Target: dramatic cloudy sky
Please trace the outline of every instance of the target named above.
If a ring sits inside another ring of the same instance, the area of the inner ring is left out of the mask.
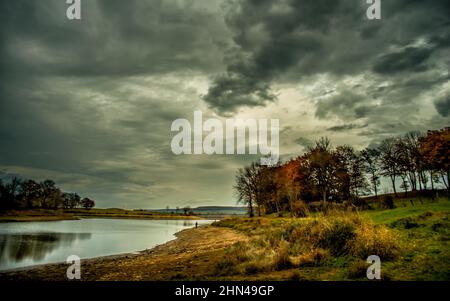
[[[270,1],[264,0],[82,0],[82,21],[67,21],[65,0],[1,0],[0,5],[0,169],[4,176],[16,174],[38,180],[52,178],[64,189],[95,198],[100,207],[153,208],[168,206],[235,205],[232,188],[235,170],[255,158],[247,156],[174,156],[170,149],[172,121],[178,118],[193,119],[194,110],[202,110],[205,116],[223,118],[276,118],[280,120],[281,153],[285,159],[300,154],[319,136],[329,136],[334,144],[350,144],[359,149],[389,136],[416,130],[434,129],[450,125],[450,2],[446,0],[382,0],[382,20],[369,21],[366,17],[367,1],[291,0]]]

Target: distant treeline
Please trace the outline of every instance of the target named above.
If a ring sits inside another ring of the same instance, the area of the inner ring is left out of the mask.
[[[56,186],[55,182],[51,180],[46,180],[39,183],[30,179],[25,180],[15,177],[9,181],[3,182],[0,178],[0,210],[14,210],[37,209],[57,209],[62,208],[66,209],[81,208],[90,209],[95,206],[95,201],[88,198],[82,198],[76,193],[70,193],[64,192]]]
[[[367,148],[359,152],[355,151],[351,146],[338,146],[333,148],[328,138],[322,138],[309,148],[305,154],[287,162],[273,167],[260,166],[257,162],[238,170],[236,177],[235,191],[240,202],[248,206],[250,216],[254,215],[255,210],[260,214],[286,211],[297,212],[309,204],[319,202],[323,204],[329,202],[351,204],[357,206],[363,202],[359,196],[373,194],[378,196],[380,188],[380,180],[383,176],[390,180],[393,191],[397,197],[398,187],[407,195],[408,190],[435,190],[435,183],[441,183],[449,192],[450,161],[450,127],[444,129],[431,131],[426,134],[418,132],[411,132],[403,136],[385,139],[375,148]],[[426,186],[431,182],[431,187]],[[398,182],[402,183],[397,187]]]

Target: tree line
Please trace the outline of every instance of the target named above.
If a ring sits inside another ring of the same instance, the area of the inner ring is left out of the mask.
[[[250,216],[257,214],[287,211],[294,212],[300,207],[316,202],[348,203],[357,205],[362,202],[360,197],[366,195],[373,195],[378,198],[381,184],[380,179],[385,177],[389,182],[396,197],[401,190],[407,197],[408,191],[435,190],[435,184],[440,183],[449,191],[450,165],[449,161],[450,147],[450,127],[439,130],[429,131],[425,134],[418,132],[410,132],[402,136],[385,139],[376,147],[368,147],[359,152],[349,145],[332,147],[329,138],[321,138],[302,155],[283,164],[279,163],[275,166],[269,167],[254,163],[238,170],[236,177],[235,191],[238,201],[248,206]]]
[[[60,208],[67,209],[81,208],[90,209],[95,206],[95,201],[88,198],[81,198],[77,193],[67,192],[63,192],[60,188],[56,186],[55,182],[51,180],[46,180],[41,182],[37,182],[31,179],[24,180],[14,176],[10,181],[4,182],[0,178],[0,210],[14,210],[37,209],[51,209],[55,210]]]

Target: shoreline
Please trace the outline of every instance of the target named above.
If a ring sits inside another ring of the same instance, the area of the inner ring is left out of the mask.
[[[176,280],[180,278],[189,278],[199,274],[205,275],[213,271],[212,263],[223,255],[223,249],[239,241],[247,240],[246,236],[230,229],[207,225],[196,228],[185,229],[174,234],[175,238],[164,243],[145,250],[85,259],[81,259],[82,281],[111,280],[121,281],[140,280]],[[57,281],[66,281],[66,271],[69,265],[63,262],[22,267],[0,271],[0,280],[34,280]]]
[[[95,214],[81,215],[41,215],[37,216],[17,215],[12,215],[10,216],[6,215],[0,216],[0,224],[5,223],[12,223],[17,222],[21,223],[32,222],[38,222],[61,221],[75,220],[88,219],[123,219],[146,220],[203,220],[216,219],[216,220],[224,218],[222,215],[221,217],[215,216],[211,217],[207,216],[167,216],[163,215],[159,216],[150,216],[128,215],[116,215],[112,216],[108,215]]]
[[[0,212],[0,223],[21,222],[41,222],[52,221],[77,220],[91,218],[127,219],[146,220],[219,220],[228,217],[237,216],[237,215],[206,213],[200,213],[188,215],[177,213],[163,213],[151,211],[133,210],[128,210],[111,208],[109,209],[92,209],[88,210],[84,209],[59,209],[55,210],[51,209],[39,209],[17,210],[12,210]]]

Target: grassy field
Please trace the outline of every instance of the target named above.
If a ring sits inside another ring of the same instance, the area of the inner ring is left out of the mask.
[[[400,201],[395,203],[396,209],[374,210],[359,212],[341,212],[335,211],[324,214],[314,214],[302,219],[270,217],[228,219],[215,223],[216,226],[234,229],[249,236],[249,241],[237,243],[227,249],[222,260],[216,263],[216,274],[223,279],[246,280],[366,280],[366,270],[369,265],[365,260],[370,255],[379,255],[382,262],[382,278],[386,280],[450,280],[450,220],[450,201],[446,199],[439,199],[434,201],[428,200],[408,202]]]
[[[14,210],[3,212],[0,215],[0,222],[22,222],[43,221],[49,221],[70,220],[74,220],[78,218],[72,214],[66,213],[61,210],[51,210],[37,209],[35,210],[22,210],[18,211]]]

